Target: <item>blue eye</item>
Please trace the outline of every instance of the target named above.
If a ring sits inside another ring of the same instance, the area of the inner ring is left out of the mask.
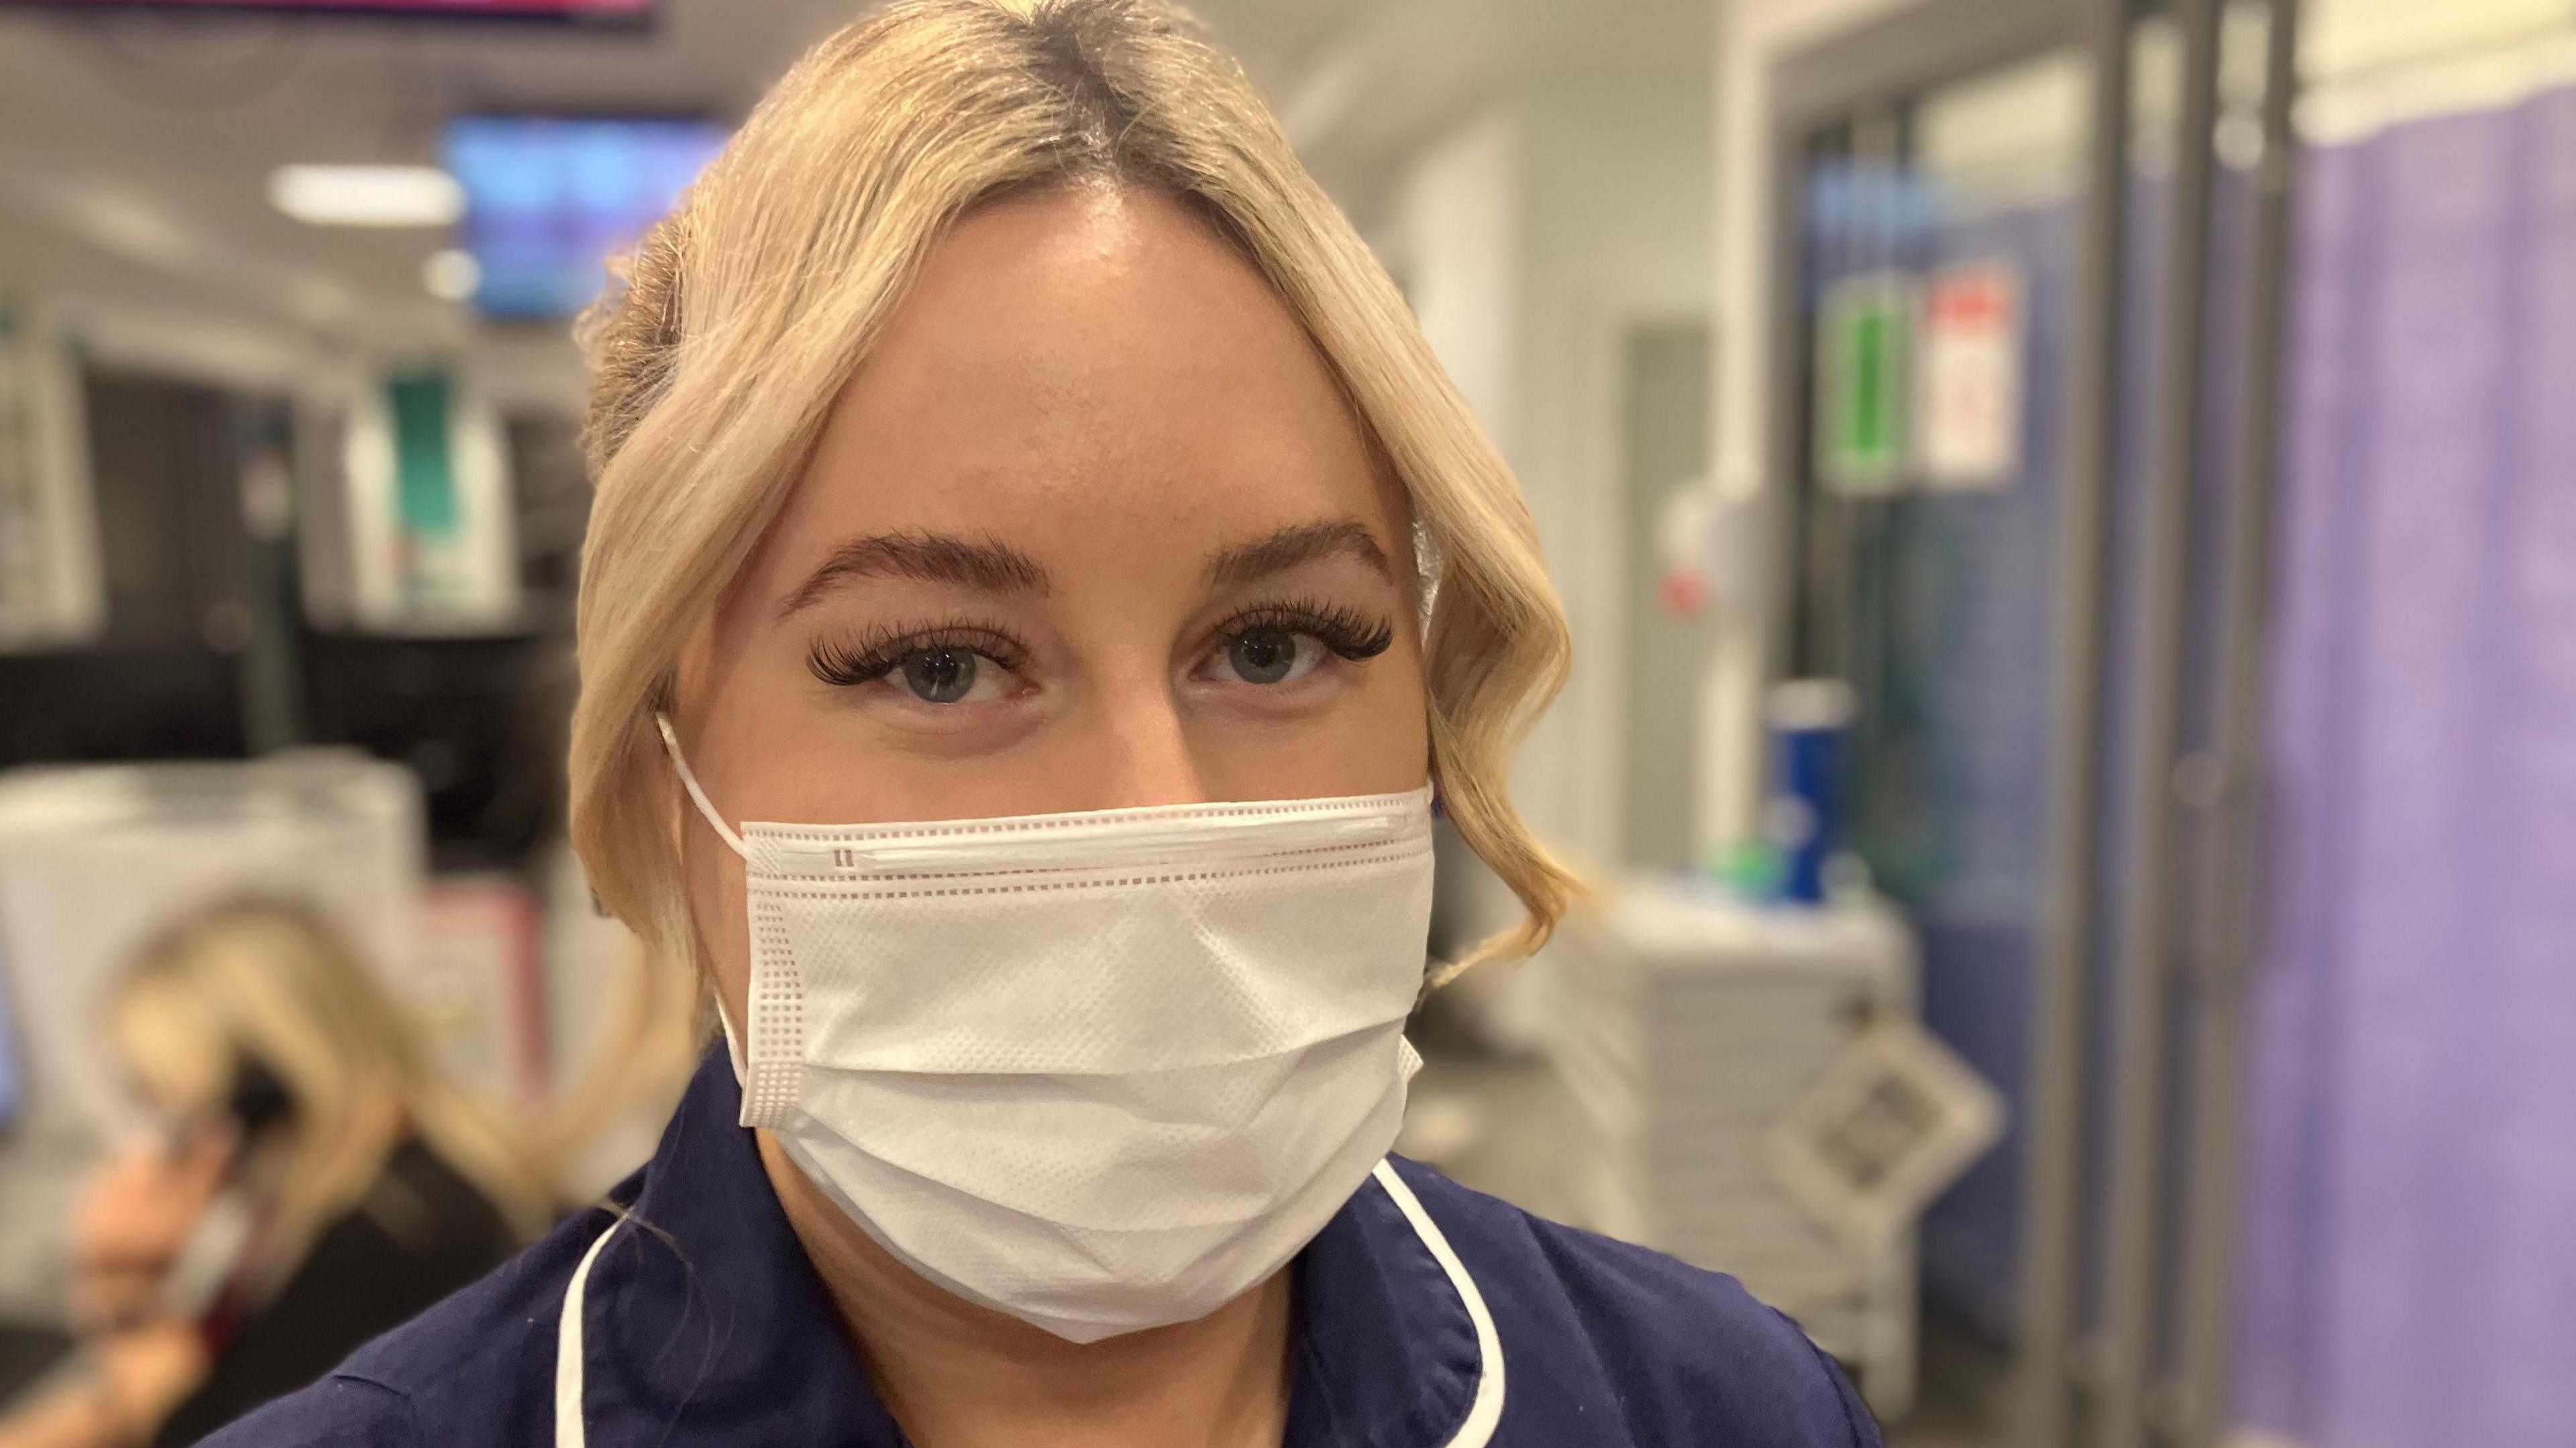
[[[1242,611],[1215,630],[1216,643],[1194,668],[1193,676],[1214,683],[1268,686],[1294,682],[1327,665],[1328,655],[1357,665],[1387,650],[1395,637],[1391,623],[1351,608],[1319,602],[1269,603]]]
[[[937,633],[915,630],[878,642],[819,641],[809,652],[808,667],[818,680],[838,687],[893,692],[895,699],[941,705],[985,702],[1006,697],[1015,690],[1015,661],[1024,655],[997,630],[959,628]]]
[[[905,655],[897,667],[904,683],[916,697],[927,703],[946,704],[967,700],[978,682],[980,658],[974,651],[954,648],[920,649]]]
[[[1238,679],[1248,683],[1266,685],[1290,681],[1311,671],[1324,652],[1322,643],[1313,636],[1279,625],[1263,625],[1247,629],[1226,643],[1226,662]]]

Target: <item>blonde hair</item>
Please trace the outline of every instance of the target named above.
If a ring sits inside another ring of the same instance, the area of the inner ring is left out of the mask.
[[[205,1105],[223,1101],[244,1061],[255,1061],[277,1079],[292,1103],[274,1222],[275,1273],[291,1270],[315,1235],[368,1199],[407,1126],[442,1160],[473,1182],[515,1228],[530,1236],[544,1224],[547,1202],[532,1173],[501,1132],[432,1067],[412,1029],[367,965],[339,933],[300,905],[247,898],[220,904],[186,918],[146,946],[110,1000],[108,1027],[123,1060],[163,1096]]]
[[[1508,758],[1522,731],[1564,681],[1570,637],[1516,482],[1443,371],[1390,278],[1303,167],[1245,75],[1183,12],[1154,0],[899,0],[816,46],[780,83],[681,203],[624,262],[623,282],[584,322],[596,375],[584,440],[598,483],[578,602],[582,688],[570,736],[571,836],[602,902],[658,949],[694,952],[654,725],[683,642],[715,605],[792,490],[829,408],[944,230],[977,203],[1054,184],[1109,182],[1150,188],[1188,204],[1262,272],[1330,364],[1401,484],[1432,562],[1424,663],[1434,784],[1459,835],[1521,899],[1527,917],[1460,963],[1537,949],[1579,888],[1530,833],[1507,799]]]

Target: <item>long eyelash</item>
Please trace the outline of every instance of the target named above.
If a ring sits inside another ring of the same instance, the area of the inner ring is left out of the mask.
[[[1229,618],[1217,631],[1219,637],[1230,639],[1260,627],[1283,628],[1312,635],[1338,656],[1355,661],[1370,659],[1387,650],[1394,638],[1393,623],[1341,605],[1314,600],[1297,600],[1253,606]]]
[[[808,650],[808,669],[820,682],[840,686],[856,686],[880,680],[916,652],[943,649],[968,650],[989,658],[1007,670],[1018,670],[1026,649],[1006,631],[991,625],[969,620],[955,620],[930,627],[880,627],[854,637],[818,639]]]

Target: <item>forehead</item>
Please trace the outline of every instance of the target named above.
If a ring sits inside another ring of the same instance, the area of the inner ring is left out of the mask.
[[[1353,410],[1306,332],[1254,267],[1204,220],[1176,201],[1131,187],[1075,186],[993,204],[969,214],[944,237],[834,406],[805,475],[779,524],[782,544],[826,548],[850,532],[1048,530],[1127,541],[1254,529],[1323,516],[1357,517],[1398,538],[1402,511]]]

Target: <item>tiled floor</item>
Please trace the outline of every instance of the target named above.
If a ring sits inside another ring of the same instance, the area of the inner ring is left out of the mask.
[[[1888,1427],[1889,1448],[2002,1448],[2005,1443],[2007,1363],[2002,1352],[1936,1320],[1926,1323],[1922,1332],[1921,1393],[1915,1409],[1904,1422]]]

